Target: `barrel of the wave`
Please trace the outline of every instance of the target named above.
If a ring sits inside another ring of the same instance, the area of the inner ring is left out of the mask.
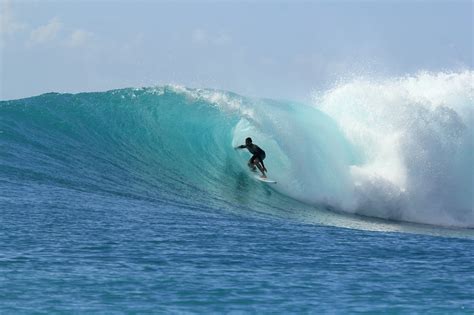
[[[317,109],[303,104],[290,102],[266,100],[261,100],[252,107],[251,115],[244,116],[235,127],[232,146],[240,145],[242,140],[250,135],[267,153],[265,164],[268,170],[268,176],[279,183],[272,188],[286,195],[298,200],[317,205],[329,203],[340,206],[350,199],[351,192],[350,188],[349,167],[354,160],[355,154],[339,128],[331,118]],[[242,156],[242,164],[245,164],[249,157],[247,153],[247,156]]]

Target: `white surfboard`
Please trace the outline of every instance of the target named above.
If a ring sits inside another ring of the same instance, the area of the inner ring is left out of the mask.
[[[253,176],[258,180],[264,182],[269,183],[276,184],[277,182],[268,178],[264,178],[258,175]]]

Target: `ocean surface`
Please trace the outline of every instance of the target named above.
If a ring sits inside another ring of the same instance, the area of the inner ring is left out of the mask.
[[[0,102],[0,314],[59,313],[279,313],[283,314],[320,313],[363,313],[474,314],[474,162],[474,113],[473,72],[453,73],[427,73],[382,80],[359,78],[336,84],[331,90],[315,92],[311,105],[279,100],[250,98],[230,92],[171,85],[76,94],[50,93],[24,99]],[[257,181],[245,165],[251,154],[233,148],[249,136],[266,151],[268,176],[279,183],[267,184]]]

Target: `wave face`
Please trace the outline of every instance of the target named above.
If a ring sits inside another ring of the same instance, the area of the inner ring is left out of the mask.
[[[252,209],[290,209],[302,203],[381,218],[447,226],[473,227],[473,116],[472,73],[425,75],[375,83],[358,79],[316,96],[314,106],[282,101],[246,98],[229,92],[185,88],[177,86],[118,90],[100,93],[62,94],[47,94],[27,99],[0,102],[0,166],[4,185],[33,189],[34,185],[51,185],[92,192],[116,194],[133,198],[149,198],[158,202],[233,209],[241,207]],[[280,182],[271,189],[253,180],[246,169],[247,151],[232,149],[249,136],[267,152],[266,164],[270,176]]]

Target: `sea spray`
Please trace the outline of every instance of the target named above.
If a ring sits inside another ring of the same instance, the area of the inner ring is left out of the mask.
[[[356,79],[315,95],[314,106],[329,115],[343,131],[346,137],[360,154],[361,160],[350,167],[354,194],[354,204],[344,210],[373,216],[440,225],[448,225],[474,227],[473,196],[474,192],[473,173],[473,135],[474,119],[473,72],[468,71],[459,73],[421,73],[417,75],[376,81],[368,79]]]

